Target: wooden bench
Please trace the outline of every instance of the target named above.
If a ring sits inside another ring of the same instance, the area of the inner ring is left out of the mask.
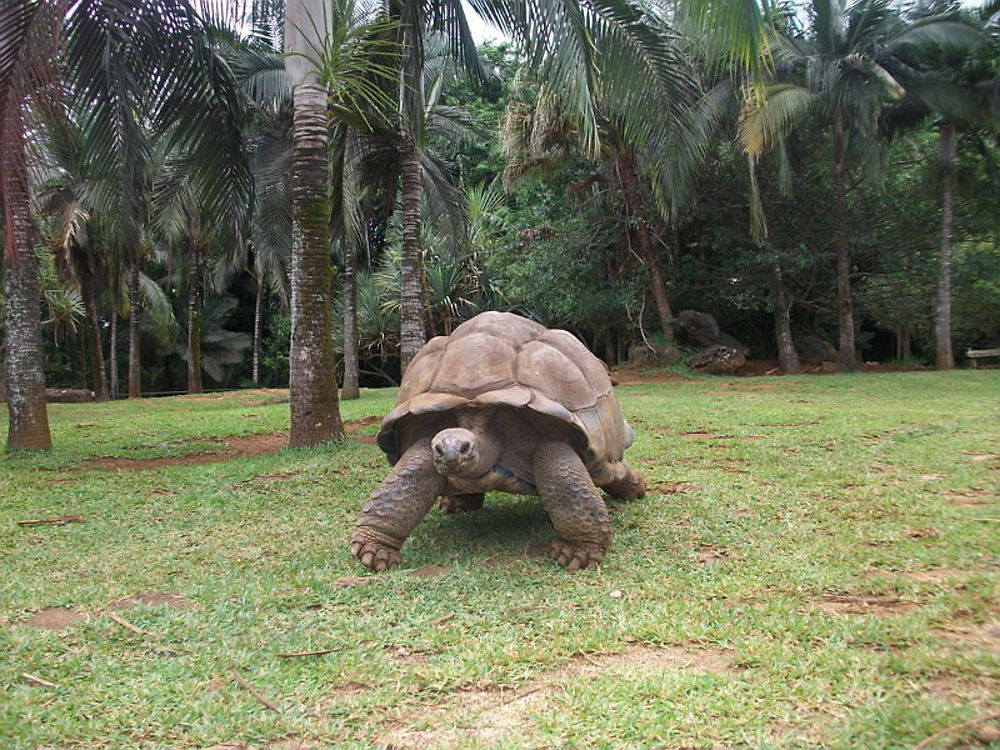
[[[966,355],[972,365],[973,368],[978,368],[978,360],[982,358],[996,357],[1000,357],[1000,348],[993,349],[974,350],[970,349],[966,352]]]

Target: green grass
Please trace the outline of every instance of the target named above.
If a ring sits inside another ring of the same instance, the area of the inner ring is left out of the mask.
[[[147,458],[219,450],[223,438],[285,429],[288,407],[272,394],[50,406],[55,451],[0,458],[0,747],[179,748],[243,742],[249,746],[362,747],[908,747],[942,729],[998,708],[998,480],[1000,371],[814,377],[706,379],[621,387],[620,400],[639,437],[628,454],[652,488],[643,500],[612,503],[613,546],[601,570],[567,573],[537,553],[552,533],[537,500],[495,495],[479,514],[444,517],[433,510],[404,547],[404,567],[363,586],[347,578],[367,575],[345,548],[362,504],[387,469],[375,445],[358,442],[211,463],[99,472],[86,464],[93,455]],[[143,592],[180,593],[190,607],[141,606],[117,612],[142,635],[101,614],[114,599]],[[70,627],[48,631],[23,624],[35,611],[60,605],[90,615]],[[371,391],[342,407],[347,421],[384,414],[395,392]],[[24,527],[18,520],[80,515],[85,523]],[[281,712],[271,711],[231,677],[234,669]],[[284,658],[277,654],[337,648],[326,655]],[[451,568],[437,575],[409,574],[430,564]],[[59,687],[32,685],[21,673],[35,674]],[[974,737],[975,727],[936,744]]]

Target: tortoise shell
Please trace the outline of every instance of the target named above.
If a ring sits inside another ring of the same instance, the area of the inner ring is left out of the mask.
[[[576,437],[576,447],[596,484],[601,485],[621,475],[624,451],[635,440],[633,430],[623,418],[606,366],[568,331],[550,329],[513,313],[485,312],[459,325],[450,336],[433,337],[412,360],[403,377],[396,405],[382,421],[377,442],[393,464],[401,453],[395,437],[396,424],[410,416],[462,408],[505,407],[529,409],[567,424]]]

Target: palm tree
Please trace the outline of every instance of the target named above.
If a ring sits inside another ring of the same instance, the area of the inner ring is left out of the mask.
[[[51,444],[45,412],[43,364],[39,344],[37,267],[30,255],[33,231],[29,209],[25,142],[27,106],[39,108],[60,92],[78,104],[95,136],[93,155],[96,170],[110,176],[105,182],[107,195],[117,197],[121,244],[131,251],[139,246],[147,152],[139,119],[172,143],[200,153],[209,165],[202,189],[216,197],[248,189],[233,144],[238,142],[231,82],[225,69],[213,59],[197,14],[185,0],[105,2],[85,0],[75,3],[70,14],[67,0],[11,0],[0,8],[0,38],[4,38],[4,53],[0,61],[0,156],[4,178],[0,182],[0,197],[6,221],[5,241],[8,271],[5,275],[8,321],[7,386],[10,409],[9,448],[45,448]],[[56,62],[62,65],[66,86],[57,86]],[[135,279],[139,263],[133,261]]]
[[[764,84],[748,102],[741,125],[741,142],[753,161],[818,106],[824,112],[831,134],[830,174],[833,191],[833,242],[836,258],[837,302],[839,337],[839,366],[842,372],[852,372],[856,367],[856,349],[851,284],[851,260],[847,234],[846,190],[848,142],[856,153],[863,153],[875,146],[878,121],[884,100],[903,96],[904,89],[893,73],[899,68],[898,54],[909,46],[933,41],[959,45],[973,41],[977,34],[971,26],[951,19],[929,18],[908,25],[886,0],[859,0],[848,7],[842,0],[812,0],[812,29],[808,39],[778,35],[774,53],[779,63],[772,82]]]
[[[939,44],[927,45],[916,53],[904,81],[909,98],[919,103],[916,114],[921,121],[931,114],[937,118],[938,137],[936,163],[941,211],[941,231],[935,311],[935,367],[940,370],[954,369],[955,364],[951,338],[951,270],[954,233],[954,199],[957,143],[962,136],[971,140],[986,154],[982,137],[1000,134],[1000,113],[995,104],[996,93],[1000,86],[1000,75],[996,69],[997,49],[995,40],[993,48],[981,47],[981,54],[970,54],[968,49]]]
[[[51,437],[47,417],[39,299],[38,262],[34,250],[35,233],[30,212],[26,140],[27,105],[49,89],[57,77],[52,62],[61,40],[62,19],[68,2],[18,1],[4,3],[0,9],[0,38],[4,38],[5,52],[0,58],[0,205],[4,218],[4,292],[6,317],[5,336],[5,387],[9,418],[7,450],[51,448]]]

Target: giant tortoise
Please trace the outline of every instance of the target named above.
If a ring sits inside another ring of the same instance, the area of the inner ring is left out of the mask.
[[[379,571],[400,565],[400,547],[439,497],[443,512],[462,512],[480,509],[487,490],[539,496],[557,534],[548,551],[556,562],[571,569],[596,566],[604,557],[610,540],[609,515],[597,486],[619,499],[644,496],[644,478],[624,462],[624,452],[634,440],[633,430],[623,418],[606,367],[570,332],[553,330],[511,313],[485,312],[458,326],[450,336],[433,338],[420,351],[406,370],[395,407],[382,421],[377,441],[394,468],[368,500],[352,538],[351,551],[366,567]]]

